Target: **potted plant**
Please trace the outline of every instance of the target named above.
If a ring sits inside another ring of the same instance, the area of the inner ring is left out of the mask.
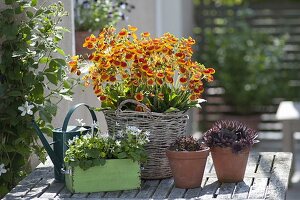
[[[169,160],[176,187],[181,188],[193,188],[200,187],[202,180],[207,158],[209,154],[209,148],[204,146],[191,136],[185,136],[181,136],[176,139],[170,146],[167,150],[166,154]]]
[[[109,1],[105,0],[86,0],[80,3],[77,2],[75,8],[75,25],[76,51],[78,54],[89,53],[88,49],[83,48],[82,45],[86,37],[90,34],[95,32],[99,33],[105,26],[114,25],[119,21],[127,18],[125,15],[126,12],[130,12],[135,7],[131,4],[130,4],[125,0],[113,0]]]
[[[124,28],[117,32],[113,27],[106,28],[97,36],[92,35],[87,38],[83,46],[93,51],[86,60],[80,55],[72,57],[69,63],[70,69],[73,73],[82,74],[86,86],[92,86],[96,95],[101,102],[101,109],[105,109],[104,114],[110,131],[121,128],[128,124],[150,131],[150,142],[146,147],[149,157],[148,161],[142,172],[142,178],[155,179],[170,177],[172,174],[165,153],[165,149],[174,141],[178,134],[185,134],[187,121],[188,119],[186,112],[190,107],[200,107],[200,103],[204,101],[200,97],[204,90],[204,81],[213,81],[214,68],[205,68],[204,65],[192,60],[193,51],[192,47],[196,42],[191,38],[178,38],[168,32],[157,38],[151,38],[149,32],[141,33],[140,37],[136,36],[137,28],[129,25],[128,28]],[[115,126],[118,120],[119,126]]]
[[[140,176],[140,163],[145,162],[147,157],[144,146],[148,141],[148,132],[142,131],[136,127],[128,126],[116,135],[112,136],[105,134],[97,135],[93,133],[74,138],[68,142],[69,148],[66,152],[64,160],[66,167],[66,172],[65,179],[67,188],[72,192],[81,193],[107,191],[134,189],[139,188],[141,183]]]
[[[256,130],[249,128],[241,122],[236,121],[222,120],[224,121],[219,121],[214,124],[211,129],[204,133],[203,138],[204,143],[211,149],[211,153],[214,165],[219,182],[238,182],[243,180],[250,150],[253,144],[259,141],[255,139],[258,135],[258,132]]]

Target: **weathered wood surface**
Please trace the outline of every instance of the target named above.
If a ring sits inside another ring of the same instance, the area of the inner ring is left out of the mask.
[[[285,199],[292,160],[292,154],[283,152],[262,152],[250,154],[248,161],[244,182],[234,183],[222,183],[218,182],[214,169],[211,157],[209,157],[207,163],[201,187],[192,189],[182,189],[174,187],[174,182],[173,178],[160,180],[146,180],[142,182],[142,186],[140,190],[133,190],[110,192],[89,193],[81,194],[73,194],[66,189],[64,184],[55,182],[53,176],[53,166],[49,160],[44,164],[39,165],[30,175],[23,180],[8,194],[4,198],[5,200],[12,199],[81,199],[85,198],[90,199],[175,199],[225,199],[263,199],[278,200]]]

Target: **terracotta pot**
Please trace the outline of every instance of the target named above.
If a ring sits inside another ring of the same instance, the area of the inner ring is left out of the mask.
[[[170,165],[173,177],[175,182],[175,186],[179,188],[196,188],[201,186],[201,184],[205,167],[207,158],[209,153],[209,148],[199,151],[173,151],[167,150],[166,154],[168,158]]]
[[[230,147],[224,148],[218,147],[215,147],[211,148],[211,153],[215,169],[219,182],[223,182],[230,183],[243,181],[244,176],[247,163],[249,154],[249,149],[246,149],[241,152],[237,154],[233,153],[231,148]]]

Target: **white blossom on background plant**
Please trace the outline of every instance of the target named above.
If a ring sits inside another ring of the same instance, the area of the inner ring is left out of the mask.
[[[24,105],[18,107],[18,110],[22,111],[21,116],[25,116],[27,114],[31,115],[34,113],[32,112],[34,111],[30,110],[34,108],[34,105],[29,105],[27,101],[23,104]]]
[[[0,166],[0,176],[5,173],[8,171],[4,168],[4,166],[3,162]]]
[[[76,119],[77,122],[82,126],[84,126],[86,123],[83,122],[83,119]]]

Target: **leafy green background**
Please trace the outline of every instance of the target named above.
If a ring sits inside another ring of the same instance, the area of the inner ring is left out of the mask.
[[[45,160],[44,150],[37,143],[37,137],[31,123],[33,116],[43,132],[52,135],[52,129],[51,120],[56,115],[57,105],[61,100],[65,98],[69,99],[72,94],[72,89],[76,83],[76,81],[67,77],[65,57],[64,51],[60,48],[59,43],[62,39],[64,34],[67,30],[63,27],[59,25],[63,17],[67,15],[61,2],[48,5],[40,5],[37,0],[5,0],[6,5],[0,12],[0,39],[1,43],[0,76],[0,164],[4,164],[7,172],[0,175],[0,197],[12,189],[30,169],[28,163],[30,155],[34,152],[38,155],[41,160]],[[22,116],[18,108],[27,101],[30,105],[34,105],[33,111],[33,115],[28,115]]]

